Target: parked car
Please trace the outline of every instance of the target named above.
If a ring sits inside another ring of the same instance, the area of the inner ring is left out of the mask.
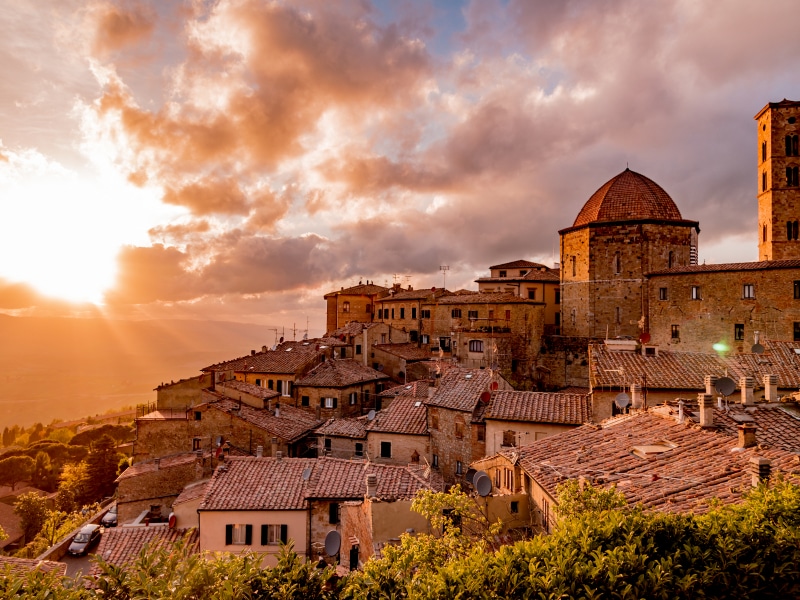
[[[98,542],[101,535],[100,525],[94,524],[87,524],[74,537],[68,549],[68,553],[75,556],[81,556],[86,555],[91,547]]]
[[[116,503],[111,506],[106,514],[102,517],[101,521],[101,525],[105,527],[117,527],[117,505]]]

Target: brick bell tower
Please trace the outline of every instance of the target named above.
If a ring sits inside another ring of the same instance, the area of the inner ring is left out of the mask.
[[[755,117],[758,130],[758,179],[759,261],[767,261],[800,258],[800,146],[800,102],[785,100],[775,103],[768,103]]]

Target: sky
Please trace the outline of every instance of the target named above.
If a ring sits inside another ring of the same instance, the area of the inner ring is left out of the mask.
[[[770,0],[768,8],[751,0],[641,0],[308,1],[226,0],[142,1],[10,0],[0,10],[0,308],[6,314],[228,320],[324,333],[324,293],[369,280],[381,285],[475,289],[490,265],[522,258],[551,265],[558,260],[558,230],[569,226],[593,192],[627,167],[654,180],[672,196],[684,218],[700,221],[699,260],[714,263],[756,260],[756,113],[768,102],[800,98],[798,76],[800,4],[793,0]]]

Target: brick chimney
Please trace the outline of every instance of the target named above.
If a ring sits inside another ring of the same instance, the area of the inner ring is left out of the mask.
[[[713,397],[711,394],[703,393],[698,394],[698,398],[700,421],[700,426],[703,428],[714,428],[713,419],[714,406],[713,403]]]
[[[778,379],[777,375],[764,375],[764,397],[765,401],[770,402],[778,402],[778,393],[777,389],[778,385]]]
[[[256,449],[256,457],[258,458],[262,458],[263,456],[263,446],[259,445],[258,445]]]
[[[753,487],[757,487],[761,483],[767,483],[771,474],[771,461],[768,459],[760,457],[751,457],[749,464],[749,470],[751,474],[751,482]]]
[[[630,384],[630,391],[632,406],[633,408],[638,409],[643,407],[643,403],[642,386],[639,384]]]
[[[741,377],[739,381],[741,392],[741,401],[742,405],[749,406],[754,405],[753,391],[755,383],[754,378],[750,377]]]
[[[756,432],[757,426],[753,423],[746,423],[738,425],[738,446],[742,448],[749,448],[757,445]]]
[[[271,454],[273,457],[277,456],[278,448],[278,438],[276,437],[272,437],[271,440]]]
[[[366,475],[366,498],[373,498],[377,497],[377,489],[378,483],[377,474],[372,473]]]
[[[708,394],[713,395],[716,393],[715,386],[719,378],[715,376],[711,375],[706,375],[704,379],[705,385],[705,393]]]

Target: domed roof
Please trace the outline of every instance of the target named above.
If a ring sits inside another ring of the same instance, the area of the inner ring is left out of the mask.
[[[577,227],[600,221],[634,221],[646,219],[673,220],[683,220],[680,212],[671,197],[657,184],[647,177],[626,168],[623,172],[614,177],[597,190],[584,205],[572,226]]]

